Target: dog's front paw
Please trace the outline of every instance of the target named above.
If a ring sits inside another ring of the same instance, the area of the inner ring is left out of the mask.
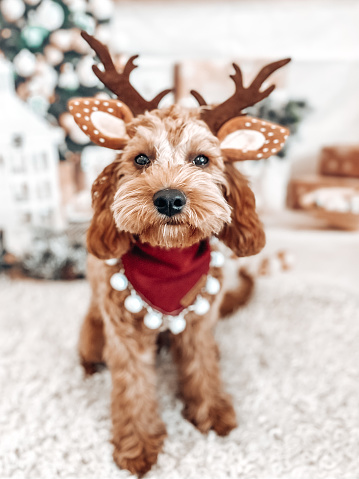
[[[120,445],[115,444],[113,455],[116,464],[122,469],[126,469],[139,477],[141,477],[150,470],[153,465],[156,464],[158,455],[161,452],[166,435],[165,429],[161,434],[155,436],[149,437],[145,440],[139,437],[135,438],[133,437],[122,440]]]
[[[86,377],[90,376],[96,373],[101,371],[106,368],[106,363],[104,362],[91,362],[87,361],[82,358],[80,358],[81,363],[85,376]]]
[[[143,454],[137,457],[132,458],[124,457],[122,453],[119,450],[115,449],[113,456],[116,463],[121,469],[125,469],[138,476],[141,477],[148,472],[151,468],[157,461],[157,455],[149,455]]]
[[[221,396],[217,398],[207,401],[202,401],[199,405],[197,402],[187,403],[183,413],[186,419],[193,423],[202,433],[206,433],[212,429],[220,436],[225,436],[229,434],[231,430],[238,426],[237,425],[235,411],[229,398],[225,396]]]

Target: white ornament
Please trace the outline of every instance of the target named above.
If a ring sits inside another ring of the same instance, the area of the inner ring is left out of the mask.
[[[208,275],[205,288],[206,292],[212,295],[216,295],[220,290],[220,283],[216,278],[209,276]]]
[[[63,51],[67,51],[71,49],[73,39],[73,35],[70,30],[60,29],[62,30],[58,30],[51,34],[50,38],[50,42],[58,48]]]
[[[55,66],[62,62],[62,61],[64,57],[63,53],[59,49],[54,46],[50,45],[47,45],[44,49],[45,56],[47,61],[52,65]]]
[[[83,145],[90,142],[87,136],[80,128],[76,123],[73,117],[70,113],[64,112],[60,117],[60,124],[61,126],[69,136],[71,140],[78,144]]]
[[[141,298],[133,291],[130,296],[126,298],[124,303],[125,307],[129,312],[133,313],[137,313],[141,311],[143,307],[143,302]]]
[[[161,326],[163,321],[161,313],[156,311],[151,311],[146,314],[144,318],[144,325],[150,329],[157,329]]]
[[[210,265],[214,267],[222,267],[224,264],[225,260],[224,256],[221,252],[217,251],[212,251],[211,254],[211,260]]]
[[[15,70],[17,74],[24,77],[28,77],[32,75],[35,71],[36,65],[36,59],[35,55],[30,52],[30,51],[26,49],[22,49],[15,57],[13,62]]]
[[[118,259],[116,258],[111,258],[106,260],[105,259],[105,263],[109,266],[113,266],[117,264],[118,263]]]
[[[107,24],[101,24],[97,26],[96,31],[96,38],[103,43],[107,44],[110,43],[111,39],[111,32]]]
[[[78,77],[73,68],[72,64],[68,63],[65,63],[62,68],[63,72],[61,73],[59,77],[58,82],[59,87],[68,90],[76,90],[79,86],[79,82]]]
[[[73,21],[76,26],[77,27],[88,32],[88,33],[92,34],[95,32],[96,24],[96,20],[85,12],[84,12],[77,11],[73,13],[72,18]]]
[[[75,124],[69,133],[69,138],[70,136],[71,140],[80,145],[84,145],[88,143],[89,143],[89,139],[87,135],[83,132],[77,124]]]
[[[87,7],[87,5],[86,0],[70,0],[68,5],[70,10],[73,12],[77,11],[84,12],[86,11]]]
[[[170,315],[169,320],[169,324],[168,326],[171,332],[176,335],[177,334],[181,333],[186,327],[186,321],[183,315],[179,314],[181,315],[171,317]]]
[[[77,65],[76,70],[81,83],[83,85],[90,88],[98,85],[99,81],[92,69],[92,65],[94,64],[92,56],[85,56]]]
[[[98,20],[106,20],[110,19],[113,13],[114,7],[113,1],[109,0],[91,0],[90,3],[90,8],[92,12],[92,13],[97,19]]]
[[[58,75],[57,71],[44,60],[38,58],[36,65],[36,71],[30,82],[28,86],[30,92],[34,94],[40,94],[49,97],[53,94],[57,84],[58,80]]]
[[[207,313],[208,312],[210,308],[210,304],[207,299],[204,298],[200,296],[198,296],[193,306],[193,310],[196,314],[201,316]]]
[[[13,22],[17,20],[24,14],[25,10],[25,5],[23,1],[21,0],[2,0],[1,5],[1,12],[3,15],[6,21],[11,22]]]
[[[116,273],[111,276],[110,283],[113,289],[117,290],[118,291],[125,291],[128,285],[128,281],[125,275],[121,273]]]
[[[36,10],[36,14],[33,19],[34,25],[43,27],[50,31],[58,30],[64,23],[65,15],[63,8],[59,4],[54,2],[50,0],[44,0]]]
[[[33,111],[38,114],[42,116],[45,116],[48,110],[49,105],[49,101],[44,96],[38,95],[31,95],[27,98],[27,102],[30,106],[32,110]]]

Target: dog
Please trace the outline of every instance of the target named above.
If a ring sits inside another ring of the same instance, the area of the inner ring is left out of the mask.
[[[201,106],[189,110],[176,104],[160,110],[158,103],[170,90],[164,91],[151,101],[145,101],[128,81],[136,57],[131,57],[122,73],[117,72],[107,47],[83,31],[83,37],[95,51],[105,67],[101,71],[95,64],[93,70],[100,79],[119,99],[76,98],[69,101],[69,110],[80,127],[96,144],[120,151],[116,159],[106,167],[93,184],[92,193],[94,215],[86,237],[89,254],[88,275],[92,289],[92,299],[80,333],[79,350],[82,363],[88,373],[94,372],[97,363],[105,361],[111,372],[113,387],[112,391],[113,457],[118,466],[138,475],[146,473],[156,461],[166,437],[166,428],[160,416],[156,399],[155,372],[156,341],[161,331],[169,331],[172,355],[178,368],[180,393],[185,405],[183,415],[204,434],[212,429],[221,436],[227,435],[237,424],[233,405],[221,382],[217,347],[212,333],[220,311],[226,311],[226,303],[231,298],[221,289],[223,256],[210,241],[211,237],[219,239],[239,257],[257,254],[265,245],[265,234],[255,208],[255,199],[247,181],[234,166],[235,161],[265,158],[281,150],[289,133],[287,128],[243,115],[242,110],[268,96],[275,86],[260,91],[261,85],[270,74],[287,63],[288,59],[275,62],[263,68],[248,88],[243,88],[241,70],[234,63],[236,91],[232,97],[216,107],[210,107],[198,92],[191,92]]]

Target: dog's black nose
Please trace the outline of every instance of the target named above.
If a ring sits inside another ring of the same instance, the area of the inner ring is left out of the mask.
[[[164,189],[157,192],[153,197],[153,202],[158,212],[167,216],[171,217],[181,212],[186,203],[186,197],[182,191],[175,189]]]

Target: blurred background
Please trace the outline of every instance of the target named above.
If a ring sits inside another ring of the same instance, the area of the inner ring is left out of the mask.
[[[272,95],[247,113],[287,126],[292,133],[282,153],[267,160],[246,162],[236,165],[249,177],[266,231],[267,245],[258,256],[237,260],[255,279],[254,296],[234,316],[217,324],[216,335],[221,354],[221,370],[226,389],[232,395],[240,425],[226,439],[203,435],[181,417],[182,404],[177,396],[177,374],[165,350],[157,357],[158,395],[169,434],[158,464],[148,476],[155,479],[212,478],[359,478],[359,348],[359,297],[359,2],[355,0],[156,0],[0,0],[0,431],[0,477],[36,478],[65,477],[128,478],[127,472],[117,470],[111,458],[109,402],[112,381],[108,369],[84,380],[77,352],[78,333],[90,299],[89,285],[83,279],[86,271],[85,235],[91,216],[90,186],[103,167],[114,159],[114,151],[91,145],[66,110],[67,99],[78,96],[110,96],[90,70],[95,57],[80,36],[81,28],[108,44],[119,70],[130,56],[139,53],[138,66],[130,79],[147,100],[165,88],[176,88],[163,102],[196,106],[188,91],[196,88],[209,103],[223,102],[234,91],[232,62],[240,63],[247,85],[264,64],[289,56],[293,60],[269,79],[278,85]],[[238,263],[229,260],[224,268],[233,280]]]
[[[108,44],[119,69],[132,54],[140,53],[139,68],[132,73],[131,81],[146,98],[151,98],[162,89],[175,86],[175,94],[164,99],[162,105],[176,101],[188,106],[196,106],[188,91],[195,88],[211,103],[221,102],[233,93],[233,84],[229,77],[233,61],[240,63],[247,84],[264,64],[290,55],[292,62],[269,79],[278,85],[270,97],[247,111],[251,114],[288,126],[292,134],[284,151],[277,157],[255,162],[245,162],[238,166],[249,178],[256,195],[259,211],[267,227],[268,243],[265,253],[276,257],[269,260],[270,270],[281,270],[275,250],[284,250],[296,260],[296,267],[310,272],[315,257],[318,262],[315,269],[330,268],[330,273],[348,282],[359,281],[357,256],[359,220],[359,30],[359,3],[353,0],[331,1],[275,0],[227,1],[1,0],[0,7],[0,143],[0,266],[9,271],[47,279],[83,277],[85,270],[85,232],[91,217],[90,188],[97,175],[113,158],[113,151],[91,145],[65,108],[68,99],[75,96],[109,96],[108,92],[92,73],[93,53],[79,35],[81,28]]]

